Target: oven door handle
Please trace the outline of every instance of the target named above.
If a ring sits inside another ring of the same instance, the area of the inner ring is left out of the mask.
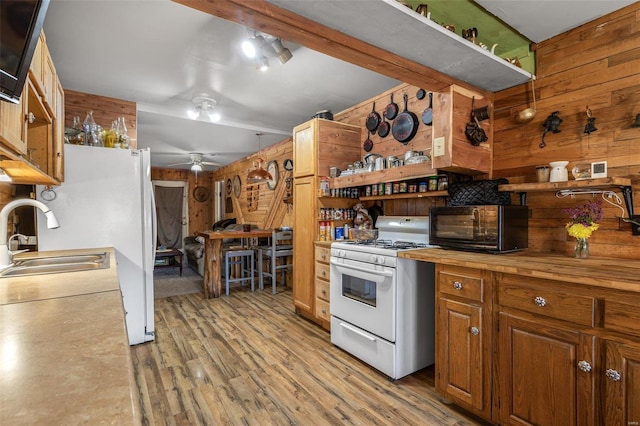
[[[382,282],[386,278],[393,277],[393,272],[389,271],[375,271],[375,274],[371,273],[371,269],[362,268],[357,266],[350,265],[346,266],[331,259],[330,263],[336,267],[338,271],[343,274],[347,273],[348,274],[352,271],[356,271],[360,272],[365,273],[368,280],[378,283]]]
[[[371,342],[375,342],[377,340],[376,339],[351,326],[343,322],[340,322],[340,326],[350,331]]]

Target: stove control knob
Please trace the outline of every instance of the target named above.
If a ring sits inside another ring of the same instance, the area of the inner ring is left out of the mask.
[[[339,257],[346,257],[346,251],[344,250],[340,250],[339,253]]]
[[[371,262],[374,263],[378,263],[378,256],[374,255],[371,255]]]
[[[383,265],[385,263],[385,259],[384,256],[379,256],[377,260],[377,263]]]

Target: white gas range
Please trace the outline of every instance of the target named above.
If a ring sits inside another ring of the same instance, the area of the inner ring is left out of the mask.
[[[435,293],[434,264],[397,257],[400,251],[428,247],[429,218],[422,216],[382,216],[377,219],[378,240],[363,242],[346,241],[333,243],[331,247],[330,272],[331,339],[333,343],[394,379],[398,379],[434,363]]]

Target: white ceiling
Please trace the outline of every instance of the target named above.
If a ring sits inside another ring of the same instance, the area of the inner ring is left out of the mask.
[[[309,119],[315,112],[326,109],[339,112],[401,83],[395,80],[284,41],[284,45],[292,51],[294,57],[282,66],[273,55],[269,57],[271,68],[262,74],[241,54],[239,46],[248,33],[244,27],[166,0],[53,0],[50,5],[44,27],[48,44],[63,88],[137,102],[138,109],[137,138],[139,148],[151,147],[153,166],[162,167],[187,160],[189,152],[203,152],[204,160],[227,164],[258,150],[258,143],[263,148],[289,137],[293,127]],[[555,1],[533,0],[477,0],[481,5],[534,41],[542,41],[633,2],[622,0]],[[217,100],[216,110],[224,117],[216,124],[188,119],[186,113],[193,96],[205,94]],[[339,6],[340,2],[326,1],[327,5]],[[258,142],[257,132],[263,133]]]

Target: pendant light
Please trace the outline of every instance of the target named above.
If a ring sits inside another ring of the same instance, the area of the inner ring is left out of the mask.
[[[247,175],[247,182],[252,183],[261,183],[269,181],[273,179],[272,175],[266,170],[264,169],[262,165],[264,161],[260,156],[261,145],[260,144],[260,138],[263,133],[260,132],[255,134],[258,136],[258,146],[259,146],[257,163],[255,168],[249,171]]]

